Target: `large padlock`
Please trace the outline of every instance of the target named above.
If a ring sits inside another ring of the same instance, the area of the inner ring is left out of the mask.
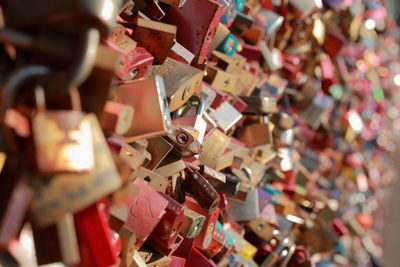
[[[216,1],[210,0],[205,1],[195,0],[193,1],[187,1],[182,8],[170,7],[166,15],[165,20],[168,23],[179,26],[177,30],[177,41],[195,55],[194,63],[199,64],[203,64],[205,61],[216,32],[222,13],[222,7]],[[198,10],[202,10],[202,16],[193,16]],[[192,27],[191,25],[196,25],[196,27]]]
[[[96,168],[88,172],[79,174],[69,173],[54,175],[51,180],[43,179],[34,179],[32,182],[34,190],[34,194],[31,206],[31,212],[33,223],[43,227],[51,224],[68,212],[76,212],[96,202],[99,198],[104,197],[119,188],[122,183],[111,154],[95,115],[90,114],[88,121],[92,131],[92,138],[94,145],[94,163]]]
[[[160,136],[170,132],[171,121],[167,103],[166,102],[166,93],[163,79],[159,76],[150,76],[152,77],[143,78],[127,82],[117,87],[114,92],[116,101],[132,106],[134,108],[135,112],[131,126],[124,136],[127,137],[128,142],[146,138]],[[147,112],[150,108],[153,112]]]
[[[190,99],[190,98],[200,86],[203,75],[203,71],[185,64],[181,62],[171,58],[167,58],[163,65],[152,66],[152,74],[159,75],[163,78],[166,88],[166,94],[169,99],[170,97],[170,104],[169,109],[171,112],[176,110],[186,102]]]
[[[63,172],[79,172],[90,171],[94,166],[93,142],[92,139],[91,127],[86,114],[79,111],[78,94],[75,90],[71,90],[72,103],[75,110],[56,110],[50,111],[46,110],[45,103],[44,90],[38,86],[35,91],[37,106],[37,112],[32,119],[32,133],[35,147],[36,165],[39,172],[43,174],[51,174]]]

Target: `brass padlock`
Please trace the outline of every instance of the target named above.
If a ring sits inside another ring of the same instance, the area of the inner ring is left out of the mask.
[[[122,183],[109,149],[106,143],[101,129],[95,116],[91,114],[88,119],[89,125],[92,130],[92,138],[94,145],[94,161],[96,168],[86,173],[66,173],[55,175],[51,180],[43,179],[36,179],[32,181],[34,190],[34,194],[30,209],[32,217],[33,223],[41,227],[47,226],[55,222],[66,213],[78,211],[92,204],[100,198],[105,196],[111,193],[120,187]]]
[[[167,58],[163,65],[152,66],[152,74],[156,75],[160,75],[164,80],[166,88],[166,94],[170,101],[169,108],[170,112],[177,110],[181,106],[189,99],[200,86],[203,75],[203,71],[185,64],[176,60],[171,58]]]
[[[32,119],[32,132],[36,153],[36,165],[39,173],[46,174],[51,174],[63,172],[81,172],[90,171],[94,166],[93,142],[91,128],[87,115],[81,112],[78,102],[78,94],[76,90],[71,90],[72,104],[75,110],[54,110],[50,111],[46,110],[44,92],[43,88],[37,87],[36,92],[37,112]]]
[[[127,82],[124,83],[115,89],[114,93],[116,101],[132,106],[134,108],[135,112],[132,123],[128,131],[124,135],[127,139],[127,143],[136,140],[164,135],[170,132],[171,120],[166,101],[166,93],[164,83],[161,77],[156,75]]]

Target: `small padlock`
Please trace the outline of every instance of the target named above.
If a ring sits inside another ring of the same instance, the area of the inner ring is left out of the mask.
[[[92,138],[91,127],[86,115],[80,111],[78,93],[74,88],[71,92],[72,103],[74,110],[46,111],[44,92],[43,88],[39,87],[35,91],[37,106],[37,112],[32,119],[32,133],[34,141],[36,153],[36,165],[39,173],[46,174],[52,174],[62,172],[81,172],[90,171],[94,166],[93,142]]]

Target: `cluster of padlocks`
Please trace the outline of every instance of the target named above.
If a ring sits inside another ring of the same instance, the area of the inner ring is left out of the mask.
[[[397,88],[400,84],[399,48],[394,35],[395,26],[386,13],[384,2],[378,0],[29,0],[1,0],[2,11],[0,37],[1,128],[0,219],[0,266],[32,266],[50,264],[81,267],[189,266],[271,267],[318,266],[379,266],[382,253],[381,224],[381,202],[395,175],[389,155],[395,148],[395,131],[400,130]]]

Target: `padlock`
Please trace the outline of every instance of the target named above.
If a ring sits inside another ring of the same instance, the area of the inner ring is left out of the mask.
[[[168,53],[172,47],[174,43],[174,39],[176,35],[177,31],[177,27],[173,25],[150,20],[147,20],[142,18],[138,18],[132,35],[133,39],[137,42],[138,46],[145,48],[154,58],[154,62],[159,64],[163,64],[167,57]]]
[[[97,120],[94,115],[88,115],[88,122],[92,131],[92,138],[94,145],[94,163],[96,168],[88,173],[76,174],[59,174],[54,176],[49,180],[34,179],[32,182],[34,190],[33,199],[31,205],[31,212],[33,223],[41,227],[49,225],[56,222],[58,218],[69,212],[76,212],[94,203],[100,198],[105,196],[118,189],[121,185],[121,181],[117,170]]]
[[[63,262],[67,264],[79,264],[80,259],[78,243],[74,221],[72,214],[67,214],[56,222],[56,224],[41,229],[33,228],[33,235],[35,247],[37,261],[39,265],[59,262]]]
[[[246,96],[241,96],[242,100],[249,106],[244,110],[243,114],[252,114],[265,115],[271,113],[277,113],[278,111],[277,106],[276,99],[268,97]]]
[[[264,10],[261,10],[259,18],[263,21],[265,36],[264,35],[265,40],[268,40],[279,30],[283,23],[284,19],[284,17],[278,14],[271,10],[266,9],[262,9]]]
[[[200,95],[201,94],[205,99],[205,103],[204,105],[206,110],[210,107],[215,109],[216,108],[223,103],[227,94],[210,86],[210,85],[204,82],[202,82]]]
[[[103,266],[109,266],[117,263],[118,259],[118,253],[115,247],[112,243],[112,233],[107,223],[107,217],[105,208],[105,204],[101,202],[98,202],[74,214],[74,218],[79,245],[81,261],[79,266]]]
[[[236,37],[232,34],[228,34],[225,38],[220,44],[217,48],[217,50],[222,52],[228,56],[233,56],[235,53],[237,49],[238,45],[238,41]]]
[[[269,144],[272,142],[272,132],[269,123],[252,123],[243,126],[237,129],[236,136],[237,139],[245,143],[247,147],[252,147],[260,145]]]
[[[250,243],[246,240],[244,238],[243,242],[243,246],[241,250],[240,250],[238,254],[243,258],[248,261],[251,261],[252,259],[255,255],[257,251],[257,248]]]
[[[333,61],[346,43],[347,41],[345,37],[340,33],[335,31],[332,31],[327,33],[323,49],[331,58]]]
[[[232,217],[235,221],[249,221],[257,219],[259,216],[258,194],[257,190],[253,189],[252,189],[247,192],[247,195],[244,201],[244,202],[231,201],[228,197],[228,206],[227,210],[228,212]]]
[[[199,235],[203,227],[206,218],[205,216],[194,211],[189,208],[184,207],[184,217],[182,227],[180,234],[186,238],[190,238],[190,239],[194,238]]]
[[[267,45],[265,41],[261,41],[258,45],[260,49],[263,61],[263,66],[268,68],[269,71],[274,72],[278,70],[282,69],[283,65],[281,52],[276,48],[274,48],[270,49]]]
[[[213,234],[212,233],[212,238],[210,246],[205,250],[202,251],[203,254],[208,258],[212,258],[222,250],[224,246],[226,241],[226,237],[225,233],[216,228],[215,227]]]
[[[228,28],[222,23],[220,22],[217,27],[214,38],[212,41],[208,54],[209,57],[214,51],[221,43],[226,37],[230,32]]]
[[[185,207],[186,207],[193,210],[198,213],[206,217],[206,218],[200,233],[194,240],[194,246],[200,249],[205,249],[210,245],[212,237],[212,234],[215,228],[215,225],[218,218],[219,212],[219,207],[215,208],[209,215],[196,201],[189,197],[187,197],[185,203],[184,202]]]
[[[205,139],[203,143],[203,148],[200,154],[199,160],[203,164],[208,166],[212,168],[216,167],[217,159],[221,157],[226,149],[227,149],[231,141],[229,137],[217,129],[214,129],[206,135]]]
[[[209,108],[209,112],[208,113],[210,116],[221,130],[226,133],[227,132],[237,123],[242,119],[243,115],[232,105],[229,102],[225,101],[216,109]]]
[[[172,198],[164,194],[160,194],[168,200],[168,204],[166,208],[166,212],[150,236],[148,242],[151,244],[158,243],[162,246],[168,248],[172,248],[177,239],[180,232],[183,224],[184,214],[184,207],[179,203]]]
[[[243,13],[239,12],[237,12],[234,20],[229,29],[232,33],[237,34],[240,36],[253,25],[253,19],[249,16]]]
[[[132,120],[134,115],[134,111],[132,107],[127,105],[112,101],[107,101],[105,107],[104,112],[101,118],[100,122],[103,129],[107,131],[113,131],[118,134],[122,135],[126,133],[132,123]]]
[[[226,175],[211,168],[205,165],[201,165],[199,171],[202,177],[204,177],[214,188],[218,188],[219,186],[223,186],[226,182]]]
[[[194,54],[192,53],[180,44],[177,42],[175,42],[175,43],[168,54],[168,57],[176,60],[188,65],[190,65],[194,58]]]
[[[135,141],[136,140],[164,135],[170,132],[171,121],[166,100],[165,88],[164,86],[163,79],[159,76],[152,76],[147,78],[143,78],[127,82],[117,87],[114,91],[115,100],[125,104],[130,105],[134,108],[135,112],[132,123],[128,131],[124,136],[127,137],[127,142]],[[147,112],[150,106],[153,111],[151,112]],[[140,123],[144,120],[147,123]]]
[[[168,201],[164,197],[160,196],[157,192],[147,185],[141,179],[137,179],[132,182],[140,188],[139,194],[132,196],[128,196],[124,203],[128,206],[128,217],[125,226],[131,230],[135,233],[137,239],[134,248],[137,249],[143,244],[154,229],[165,213],[165,209],[168,205]]]
[[[248,61],[254,61],[258,62],[261,60],[262,56],[261,50],[259,46],[258,45],[244,44],[238,52],[241,56],[245,57]]]
[[[217,208],[220,201],[219,195],[214,188],[205,178],[201,176],[199,172],[189,169],[186,170],[187,175],[185,179],[185,191],[191,195],[204,210],[206,212],[209,214],[212,213],[215,208]]]
[[[187,125],[191,127],[192,127],[198,131],[197,141],[202,144],[206,130],[207,124],[205,120],[202,117],[204,111],[205,105],[205,101],[203,97],[193,95],[189,100],[189,101],[193,101],[197,100],[197,107],[196,114],[194,115],[187,115],[175,118],[175,116],[180,116],[182,106],[179,110],[175,111],[173,118],[173,123],[176,125]]]
[[[165,22],[178,26],[177,35],[176,37],[177,41],[195,55],[195,58],[191,64],[203,64],[205,61],[208,54],[216,32],[222,13],[222,7],[216,2],[211,0],[203,1],[196,0],[194,1],[187,1],[182,8],[170,7],[165,18]],[[198,10],[202,10],[202,16],[193,16]],[[188,26],[191,25],[196,25],[196,29]]]
[[[265,241],[268,241],[272,239],[273,235],[273,227],[272,227],[260,218],[257,218],[257,219],[250,221],[247,225],[251,230],[254,234],[255,234],[261,239]]]
[[[158,1],[150,0],[145,0],[146,4],[146,6],[141,12],[147,16],[153,18],[157,20],[161,20],[165,15],[165,13],[161,7],[158,3]]]
[[[168,183],[168,181],[162,176],[154,172],[143,167],[140,167],[140,168],[133,172],[130,177],[130,180],[139,179],[141,179],[152,188],[158,192],[165,193]]]
[[[167,138],[174,146],[172,152],[182,157],[190,157],[199,154],[201,150],[201,143],[197,140],[199,133],[195,128],[189,126],[183,125],[179,125],[175,127],[175,124],[173,127],[173,133],[168,135]]]
[[[225,183],[218,186],[215,186],[215,189],[219,192],[226,194],[228,196],[234,196],[238,193],[240,185],[240,180],[235,176],[228,173],[223,173],[225,176]]]
[[[229,92],[235,94],[235,87],[238,80],[238,77],[234,75],[230,74],[215,67],[211,66],[207,66],[206,70],[206,74],[203,79],[206,83],[210,84],[212,87],[222,91]]]
[[[94,165],[94,160],[91,129],[90,124],[86,115],[80,111],[78,96],[77,91],[71,91],[72,103],[75,109],[70,111],[65,110],[61,111],[47,111],[45,106],[44,89],[39,87],[35,91],[37,107],[37,112],[32,119],[32,133],[35,146],[36,164],[38,172],[46,175],[63,172],[83,172],[90,171]]]
[[[241,71],[246,63],[246,59],[238,54],[235,53],[234,55],[230,56],[218,51],[214,51],[212,54],[217,60],[217,67],[229,73],[236,74],[236,73]]]
[[[152,66],[152,73],[163,77],[165,83],[166,89],[166,94],[170,99],[170,104],[169,109],[171,112],[176,110],[186,102],[190,99],[190,98],[199,87],[204,73],[200,70],[190,66],[171,58],[167,58],[163,65]]]
[[[252,25],[252,26],[243,32],[243,36],[242,37],[248,42],[254,45],[261,41],[264,37],[265,33],[263,28],[255,24]]]
[[[130,54],[130,55],[132,59],[131,63],[129,66],[129,72],[127,76],[126,75],[126,80],[129,80],[141,78],[145,76],[150,72],[153,62],[154,58],[145,48],[137,46]]]

